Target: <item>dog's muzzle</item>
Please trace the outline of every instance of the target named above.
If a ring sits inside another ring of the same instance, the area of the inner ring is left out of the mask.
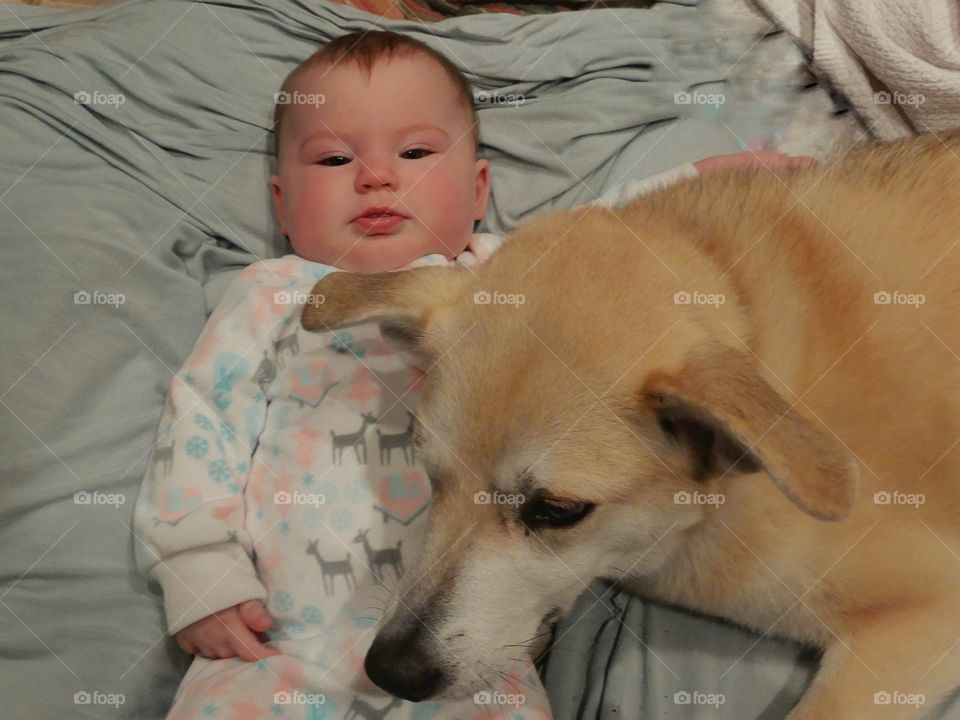
[[[418,622],[401,632],[387,636],[379,633],[367,653],[364,666],[367,675],[372,682],[384,690],[399,698],[414,702],[423,701],[441,692],[450,682],[450,676],[434,663],[426,649],[425,628]]]

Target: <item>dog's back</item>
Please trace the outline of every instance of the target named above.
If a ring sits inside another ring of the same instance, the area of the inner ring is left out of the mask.
[[[935,595],[960,588],[960,561],[949,561],[949,547],[960,543],[960,313],[960,134],[944,137],[927,136],[881,146],[860,146],[809,171],[790,173],[726,173],[695,180],[634,202],[620,213],[624,220],[639,227],[662,224],[689,238],[715,262],[751,318],[750,337],[744,338],[767,380],[802,414],[825,425],[861,463],[861,486],[855,511],[846,522],[827,526],[795,513],[784,517],[785,525],[795,525],[810,547],[847,549],[865,533],[874,532],[868,556],[854,551],[837,576],[845,586],[832,588],[850,601],[859,593],[864,604],[927,588]],[[904,568],[915,571],[915,585],[904,585]]]
[[[674,222],[715,260],[755,322],[754,350],[796,395],[811,389],[807,399],[831,406],[850,443],[876,445],[880,454],[897,453],[890,461],[899,467],[901,453],[908,454],[915,471],[899,481],[939,492],[921,476],[938,461],[960,465],[960,455],[944,458],[960,435],[960,133],[945,137],[927,136],[879,146],[860,145],[812,170],[786,174],[733,172],[704,177],[637,201],[622,212],[624,219],[642,225],[647,217]],[[958,493],[950,489],[951,502],[929,510],[955,519]],[[890,481],[884,460],[878,457],[875,473]],[[864,438],[855,438],[856,428],[863,428]]]
[[[712,252],[722,252],[709,242],[723,238],[723,253],[735,253],[746,262],[765,263],[792,252],[800,263],[799,272],[828,277],[834,267],[844,275],[845,284],[859,276],[868,287],[877,280],[929,286],[945,275],[956,277],[960,254],[949,252],[960,239],[957,228],[960,221],[960,132],[944,137],[929,135],[882,145],[860,145],[809,170],[783,173],[760,171],[749,173],[730,171],[712,174],[637,200],[630,208],[670,214],[696,230],[696,237]],[[809,242],[822,232],[835,242]],[[837,259],[826,268],[817,262]]]

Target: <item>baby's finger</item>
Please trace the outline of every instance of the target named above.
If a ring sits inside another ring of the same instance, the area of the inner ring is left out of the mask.
[[[192,642],[178,634],[175,638],[178,645],[184,652],[192,655],[197,654],[198,648]]]
[[[242,604],[239,609],[241,617],[248,627],[255,632],[265,632],[272,624],[272,619],[262,604],[259,600],[251,600]]]
[[[239,657],[245,661],[252,662],[280,654],[275,648],[271,648],[264,646],[254,634],[249,630],[244,628],[229,638],[232,648]]]
[[[236,657],[237,654],[234,649],[230,638],[224,638],[215,645],[216,657],[222,659]]]
[[[196,646],[198,650],[198,654],[207,659],[217,659],[219,656],[214,645],[212,643],[200,641]]]

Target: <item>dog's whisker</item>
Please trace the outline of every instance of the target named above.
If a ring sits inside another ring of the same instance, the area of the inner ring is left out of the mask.
[[[376,581],[372,587],[380,589],[381,588],[387,592],[389,596],[395,595],[395,592],[390,588],[380,581]]]
[[[372,599],[379,603],[383,605],[385,609],[391,605],[391,604],[396,602],[395,595],[387,593],[389,594],[385,597],[382,597],[374,595]]]
[[[490,682],[483,674],[479,673],[478,674],[478,675],[481,679],[488,689],[493,690],[495,689],[493,683]]]
[[[515,676],[501,671],[500,674],[511,687],[517,691],[517,694],[522,694],[519,687],[515,686],[515,682],[519,682],[523,686],[535,691],[538,690],[531,681],[524,680],[524,676]]]
[[[522,694],[520,688],[514,683],[519,682],[533,690],[538,690],[533,684],[524,681],[522,677],[517,677],[494,667],[488,663],[478,660],[478,663],[494,671],[509,685],[519,694]]]
[[[566,652],[571,653],[587,654],[591,651],[587,649],[579,649],[562,647],[558,645],[555,645],[547,649],[551,654],[554,653]],[[536,658],[537,661],[548,653],[545,649],[544,653]]]
[[[506,673],[502,671],[497,671],[501,677],[511,688],[515,690],[518,695],[521,694],[520,689],[514,682],[512,678]]]
[[[540,651],[533,659],[534,664],[539,661],[549,653],[552,652],[557,645],[557,639],[552,639],[543,650]]]
[[[530,638],[520,643],[503,645],[501,649],[505,648],[514,647],[530,647],[535,641],[544,636],[548,634],[552,633],[552,629],[548,629],[543,632],[536,634]]]
[[[487,668],[496,672],[500,672],[496,668],[491,665],[490,664],[480,660],[477,661],[477,662]],[[490,688],[490,689],[494,689],[494,685],[481,674],[480,676],[484,681]]]

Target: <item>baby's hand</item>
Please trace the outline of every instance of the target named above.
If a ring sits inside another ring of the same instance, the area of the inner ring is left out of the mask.
[[[280,654],[278,650],[263,645],[254,633],[265,632],[273,623],[261,600],[251,600],[217,612],[190,625],[177,633],[175,637],[178,644],[186,653],[199,654],[210,659],[238,657],[249,662]]]
[[[694,167],[702,174],[719,169],[750,169],[771,168],[796,169],[812,167],[816,162],[815,158],[804,156],[790,156],[770,151],[745,151],[734,154],[709,157],[694,163]]]

